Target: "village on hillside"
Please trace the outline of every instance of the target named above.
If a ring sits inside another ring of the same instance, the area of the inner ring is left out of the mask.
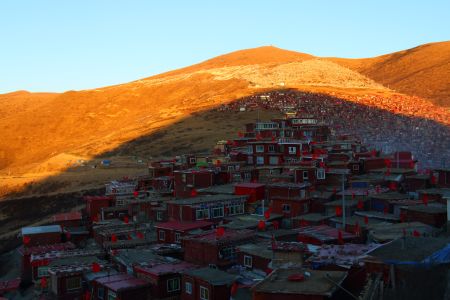
[[[377,138],[346,134],[321,115],[319,109],[328,109],[326,101],[318,110],[298,110],[284,102],[285,118],[261,120],[248,124],[228,140],[219,140],[210,153],[203,155],[182,153],[170,159],[150,162],[147,176],[117,179],[106,184],[104,195],[85,195],[83,209],[54,215],[51,223],[41,226],[22,228],[20,236],[22,244],[15,252],[17,276],[0,280],[0,299],[123,300],[154,299],[212,300],[245,299],[417,299],[450,297],[448,266],[450,262],[450,242],[449,233],[450,169],[445,167],[421,168],[418,159],[409,151],[390,151],[380,144],[368,145],[364,141]],[[219,110],[249,110],[252,106],[250,97],[245,104],[223,105]],[[370,133],[375,136],[382,134],[375,130]]]

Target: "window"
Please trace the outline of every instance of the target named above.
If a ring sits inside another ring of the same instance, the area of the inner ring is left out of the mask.
[[[253,164],[253,156],[248,156],[247,161],[248,164]]]
[[[156,217],[157,221],[162,221],[163,219],[163,212],[161,211],[157,211],[156,213]]]
[[[99,287],[97,293],[98,298],[103,300],[104,298],[104,289],[103,287]]]
[[[196,158],[195,157],[191,157],[189,160],[190,164],[195,164],[196,162]]]
[[[275,145],[269,145],[268,147],[268,151],[271,152],[275,152]]]
[[[188,294],[192,294],[192,283],[188,282],[185,282],[185,292]]]
[[[251,268],[252,266],[252,256],[250,256],[244,255],[244,266],[247,267]]]
[[[289,146],[288,148],[289,154],[296,154],[296,147],[294,146]]]
[[[261,165],[265,164],[264,163],[264,157],[260,156],[257,156],[256,159],[256,164]]]
[[[248,146],[247,147],[247,153],[249,154],[253,153],[253,147],[254,146],[250,145]]]
[[[161,241],[165,241],[165,231],[163,230],[159,230],[159,240]]]
[[[236,168],[232,165],[230,166],[228,166],[228,171],[234,171],[235,169]]]
[[[66,279],[66,284],[67,290],[73,290],[80,289],[81,287],[81,277],[71,277]]]
[[[178,278],[175,278],[167,280],[167,292],[172,292],[181,290],[180,289],[180,279]]]
[[[317,170],[317,179],[325,179],[325,170],[322,168],[318,169]]]
[[[251,173],[249,172],[245,172],[244,175],[244,179],[246,180],[250,180],[251,178]]]
[[[283,204],[282,206],[282,210],[284,213],[288,213],[292,210],[291,209],[289,204]]]
[[[205,219],[209,219],[209,209],[205,208],[206,209],[197,209],[196,212],[196,219],[199,220]]]
[[[209,300],[209,292],[208,288],[204,287],[205,286],[200,286],[200,299],[203,300]]]
[[[212,217],[215,218],[223,217],[224,215],[224,210],[223,205],[222,207],[218,207],[212,208]]]
[[[48,267],[44,267],[46,266],[42,267],[39,267],[37,271],[38,271],[38,278],[39,278],[43,277],[48,276]]]
[[[359,165],[358,164],[354,164],[353,166],[353,170],[355,171],[359,171]]]
[[[272,165],[278,165],[278,157],[276,156],[270,156],[269,159],[269,164]]]
[[[222,259],[231,259],[235,258],[236,254],[235,249],[234,247],[223,247],[219,252],[219,258]]]
[[[304,203],[303,206],[303,211],[304,213],[308,213],[309,211],[309,207],[308,203]]]
[[[244,203],[239,203],[241,204],[236,204],[228,206],[229,211],[229,215],[233,215],[242,214],[244,213]]]
[[[264,151],[264,146],[262,145],[256,145],[256,152],[259,153],[263,153]]]
[[[108,300],[116,300],[117,297],[116,293],[110,290],[108,290]]]
[[[181,176],[181,181],[184,183],[186,183],[186,174],[181,174],[182,178]]]
[[[180,243],[181,235],[181,233],[177,232],[175,232],[175,243]]]
[[[301,190],[300,191],[300,198],[303,199],[304,199],[306,195],[306,191],[303,189]]]
[[[308,171],[303,171],[303,179],[306,180],[310,177],[309,176]]]

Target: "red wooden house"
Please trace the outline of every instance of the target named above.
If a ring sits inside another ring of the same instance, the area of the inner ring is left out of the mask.
[[[196,189],[209,187],[215,184],[214,179],[215,176],[214,171],[207,169],[192,169],[186,170],[174,171],[174,186],[175,196],[178,198],[185,198],[192,197],[192,194]]]
[[[400,213],[403,217],[406,222],[420,222],[437,228],[441,228],[445,224],[447,223],[447,206],[439,203],[431,203],[427,205],[423,205],[407,206],[400,208],[401,212]]]
[[[248,195],[248,198],[247,203],[254,203],[261,200],[265,199],[265,184],[257,183],[239,183],[234,185],[234,194],[237,195]]]
[[[247,242],[253,239],[255,235],[253,230],[233,230],[227,229],[220,235],[213,231],[206,233],[197,235],[187,236],[182,239],[182,247],[185,253],[184,259],[189,262],[201,265],[214,265],[218,267],[224,267],[230,265],[236,261],[236,246]]]
[[[268,185],[267,190],[267,194],[269,201],[271,201],[270,208],[271,206],[273,213],[280,214],[288,218],[294,217],[299,215],[308,213],[310,206],[310,200],[308,188],[311,185],[308,183],[303,183],[299,184],[291,183],[274,183]]]
[[[119,275],[108,276],[95,279],[95,289],[93,293],[93,300],[106,300],[104,299],[113,300],[117,299],[126,300],[135,300],[139,299],[146,300],[152,299],[150,293],[150,283],[142,279],[136,278],[130,275],[126,274],[117,274]]]
[[[150,283],[150,291],[151,299],[166,299],[179,297],[181,293],[181,273],[188,270],[195,269],[196,265],[184,262],[178,262],[180,263],[166,264],[160,264],[152,267],[138,266],[134,268],[134,272],[137,278],[144,280]]]
[[[61,243],[62,239],[62,229],[60,225],[46,225],[48,226],[25,227],[21,228],[21,233],[24,247],[32,247],[36,246],[54,244]]]
[[[438,187],[449,188],[450,188],[450,168],[443,168],[441,169],[437,169],[436,171],[438,174],[437,179],[437,183],[436,183]]]
[[[82,225],[82,216],[81,212],[77,211],[76,211],[71,212],[58,214],[52,216],[52,221],[50,221],[54,224],[60,225],[62,227],[77,227]]]
[[[109,196],[85,196],[84,199],[86,202],[86,212],[91,222],[100,220],[100,216],[101,208],[113,206],[114,204],[114,198]]]
[[[157,233],[158,243],[170,243],[168,244],[177,243],[181,243],[181,238],[186,235],[191,231],[200,229],[205,230],[211,229],[211,228],[214,223],[200,220],[201,221],[189,222],[171,221],[163,223],[159,223],[155,225],[156,231]]]
[[[237,247],[237,264],[245,267],[249,269],[256,269],[261,270],[265,272],[269,267],[271,262],[274,257],[274,254],[268,243],[251,243],[247,244],[241,245]]]
[[[245,210],[245,205],[247,200],[247,196],[229,195],[217,194],[219,195],[213,195],[194,197],[192,198],[175,200],[167,202],[168,206],[168,212],[169,220],[185,221],[190,222],[200,220],[209,220],[214,222],[218,222],[225,217],[228,216],[244,214]]]
[[[340,237],[344,243],[345,242],[358,241],[358,237],[356,235],[331,227],[327,225],[321,225],[317,226],[309,226],[293,229],[298,232],[298,240],[305,243],[316,245],[329,244],[333,244],[340,243]]]
[[[277,269],[262,281],[255,285],[252,289],[252,299],[259,300],[268,300],[272,299],[289,300],[297,299],[302,300],[318,300],[335,299],[340,294],[341,299],[347,299],[342,296],[349,296],[340,291],[339,287],[347,276],[347,272],[341,271],[332,271],[306,270],[298,268],[291,268],[289,269]]]
[[[198,299],[203,300],[229,300],[231,295],[231,288],[237,277],[222,271],[210,268],[203,268],[199,269],[194,269],[184,272],[182,278],[182,287],[181,300],[196,300]]]

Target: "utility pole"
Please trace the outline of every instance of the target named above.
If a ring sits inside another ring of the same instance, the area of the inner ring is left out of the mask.
[[[346,217],[345,200],[345,183],[344,181],[345,175],[346,174],[342,173],[342,216],[343,228],[345,232],[346,224]]]

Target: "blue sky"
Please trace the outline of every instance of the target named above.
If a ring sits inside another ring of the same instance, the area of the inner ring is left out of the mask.
[[[368,57],[413,47],[420,44],[450,39],[450,1],[366,1],[362,0],[268,1],[233,0],[221,1],[180,1],[163,0],[159,1],[81,0],[72,1],[50,0],[1,0],[0,5],[0,93],[18,90],[41,91],[61,91],[92,88],[127,82],[196,63],[234,50],[269,45],[319,56]]]

